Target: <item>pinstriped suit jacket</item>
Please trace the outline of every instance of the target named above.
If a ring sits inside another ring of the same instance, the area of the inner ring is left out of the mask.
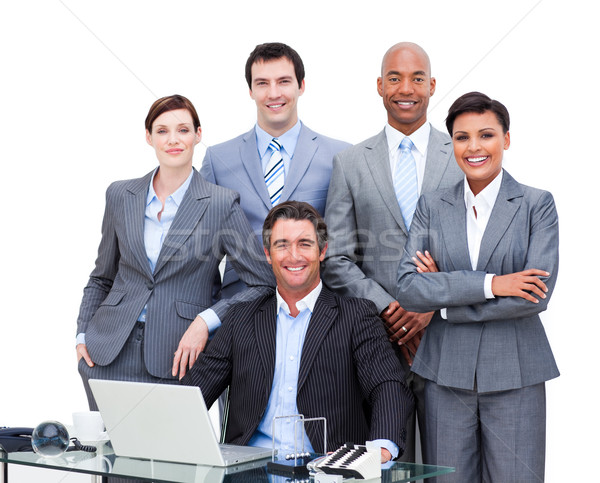
[[[148,306],[145,334],[144,359],[148,370],[153,376],[171,378],[172,358],[181,337],[197,314],[212,305],[212,290],[219,264],[225,253],[231,256],[236,268],[251,288],[239,294],[237,300],[248,300],[270,291],[267,287],[275,284],[273,274],[239,205],[239,196],[230,190],[208,183],[195,170],[192,180],[173,221],[158,258],[154,273],[151,272],[144,245],[144,223],[146,199],[152,172],[142,178],[115,182],[107,190],[101,241],[95,267],[85,288],[79,315],[77,332],[86,334],[86,344],[92,360],[99,365],[109,365],[119,354],[144,306]],[[232,301],[222,300],[212,307],[220,318],[224,317]]]
[[[338,447],[348,441],[362,443],[366,440],[381,438],[394,441],[403,452],[404,447],[406,418],[413,406],[412,397],[404,384],[404,373],[386,335],[373,303],[363,299],[340,297],[323,287],[314,309],[306,334],[299,370],[297,402],[298,410],[307,417],[327,417],[328,447]],[[262,418],[270,396],[274,373],[276,334],[276,299],[275,294],[253,301],[236,305],[228,314],[221,328],[189,373],[181,380],[185,385],[199,385],[208,406],[214,402],[226,386],[230,384],[231,407],[226,436],[226,442],[244,445],[250,440]],[[306,427],[310,442],[317,451],[322,451],[322,426],[315,424]]]

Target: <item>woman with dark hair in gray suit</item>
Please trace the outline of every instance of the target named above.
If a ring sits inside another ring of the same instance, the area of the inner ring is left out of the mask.
[[[509,113],[502,104],[481,93],[473,92],[460,97],[450,108],[446,123],[453,142],[455,158],[466,178],[453,188],[424,195],[419,201],[398,273],[397,299],[404,308],[418,312],[437,311],[425,332],[411,369],[426,379],[425,396],[428,463],[455,466],[456,473],[442,477],[439,481],[474,482],[543,481],[545,460],[545,381],[557,377],[559,373],[538,313],[545,310],[555,285],[558,269],[558,217],[551,193],[517,183],[502,167],[503,152],[510,146]]]
[[[158,99],[151,107],[145,122],[147,143],[155,149],[160,166],[142,178],[115,182],[108,188],[101,240],[95,268],[84,291],[77,327],[77,351],[80,371],[91,408],[96,406],[87,382],[91,378],[173,383],[191,367],[206,344],[209,333],[215,330],[232,302],[249,300],[269,292],[274,283],[272,272],[239,204],[239,194],[205,181],[192,166],[194,149],[201,139],[200,121],[193,105],[184,96],[175,95]],[[249,288],[230,300],[222,300],[214,305],[214,279],[219,276],[219,265],[226,253]]]

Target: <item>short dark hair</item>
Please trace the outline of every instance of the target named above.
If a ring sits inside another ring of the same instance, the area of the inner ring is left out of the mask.
[[[287,201],[279,204],[272,208],[268,214],[264,222],[262,231],[263,245],[268,252],[270,248],[270,242],[272,230],[277,220],[309,220],[314,226],[317,237],[317,241],[320,253],[324,250],[327,244],[328,238],[327,227],[324,220],[314,207],[308,203],[299,201]]]
[[[494,113],[498,121],[502,127],[505,135],[509,131],[510,123],[510,118],[507,108],[500,102],[492,99],[483,93],[477,92],[470,92],[456,99],[449,109],[447,117],[445,121],[448,132],[452,137],[454,123],[457,117],[462,114],[473,112],[481,114],[487,111]]]
[[[155,120],[161,115],[166,112],[181,109],[186,109],[190,114],[192,118],[195,132],[200,126],[200,121],[196,110],[192,103],[186,97],[179,95],[171,95],[169,96],[163,97],[155,101],[152,105],[145,120],[145,127],[148,132],[152,134],[152,126]]]
[[[294,49],[283,43],[264,43],[256,46],[254,50],[250,54],[247,60],[245,68],[245,75],[249,88],[252,89],[252,76],[251,69],[253,64],[257,62],[266,62],[279,59],[284,57],[291,61],[294,67],[296,78],[300,88],[305,76],[305,71],[303,62],[299,55]]]

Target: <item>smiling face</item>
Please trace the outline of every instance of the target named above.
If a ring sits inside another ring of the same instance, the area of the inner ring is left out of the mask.
[[[393,127],[406,135],[410,135],[426,122],[428,105],[430,96],[434,94],[436,81],[430,74],[429,60],[425,52],[414,44],[401,44],[394,47],[387,52],[382,63],[382,76],[378,78],[377,84],[378,92],[383,99],[384,105],[388,114],[388,123]]]
[[[288,304],[300,300],[318,286],[320,279],[320,264],[324,259],[327,248],[326,244],[322,251],[319,250],[316,232],[313,223],[308,220],[278,219],[274,224],[270,236],[270,245],[269,250],[265,249],[265,253],[268,261],[272,266],[277,282],[278,289],[281,295]]]
[[[155,150],[160,166],[167,168],[191,168],[194,149],[195,145],[199,143],[201,139],[201,128],[199,127],[195,131],[193,120],[190,112],[186,109],[178,109],[165,112],[158,116],[152,124],[152,133],[146,131],[146,140]]]
[[[274,137],[278,137],[295,125],[298,120],[297,107],[297,101],[304,91],[304,81],[299,85],[296,77],[293,63],[285,57],[268,61],[259,61],[254,63],[251,68],[252,77],[250,95],[257,105],[257,119],[259,126]]]
[[[510,147],[510,136],[509,132],[504,133],[502,126],[493,111],[486,111],[481,114],[473,112],[469,112],[458,115],[454,121],[452,138],[455,157],[458,165],[465,174],[472,192],[476,195],[480,192],[501,172],[502,166],[503,152]]]

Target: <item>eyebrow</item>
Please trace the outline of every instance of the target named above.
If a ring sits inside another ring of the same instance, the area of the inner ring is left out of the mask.
[[[305,237],[294,239],[299,243],[309,243],[314,244],[317,242],[316,241],[310,238]],[[286,239],[278,239],[274,241],[273,240],[272,245],[275,246],[283,244],[290,243],[290,241]]]
[[[287,75],[276,78],[275,80],[279,81],[280,80],[284,80],[293,79],[293,76],[291,75]],[[271,80],[269,78],[263,77],[256,77],[258,78],[253,78],[252,82],[265,81]]]
[[[179,127],[182,126],[191,126],[194,124],[192,123],[180,123],[176,125]],[[158,124],[153,127],[159,128],[157,127],[169,127],[168,125]]]
[[[483,128],[478,130],[478,132],[481,132],[491,130],[495,132],[496,130],[495,128],[491,127],[485,127]],[[456,134],[460,133],[464,134],[468,134],[468,132],[466,131],[454,131],[453,135],[454,134]]]
[[[417,71],[413,72],[410,74],[408,75],[420,75],[425,76],[428,74],[424,71],[420,70],[421,71]],[[392,70],[393,71],[388,71],[386,75],[388,76],[391,75],[402,75],[402,73],[398,71]]]

